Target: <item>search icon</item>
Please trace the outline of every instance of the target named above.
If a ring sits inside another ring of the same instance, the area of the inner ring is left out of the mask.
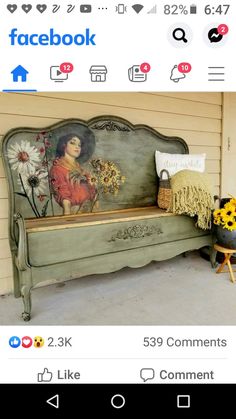
[[[172,32],[173,38],[177,41],[184,41],[182,42],[186,43],[189,41],[186,38],[186,34],[184,29],[180,28],[176,28],[175,30],[174,28],[173,34]]]

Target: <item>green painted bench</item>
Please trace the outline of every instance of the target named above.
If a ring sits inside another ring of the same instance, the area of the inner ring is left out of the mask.
[[[158,182],[155,167],[154,150],[172,153],[188,153],[188,147],[183,139],[176,137],[167,137],[144,125],[134,125],[123,119],[112,116],[100,116],[87,121],[74,119],[66,120],[44,129],[21,128],[13,129],[4,136],[2,153],[9,187],[10,210],[9,217],[9,233],[13,264],[15,297],[22,296],[24,305],[23,320],[30,320],[31,312],[31,288],[44,281],[56,281],[81,277],[86,275],[112,272],[127,266],[137,268],[154,261],[165,260],[187,251],[211,245],[211,237],[209,233],[195,227],[195,221],[187,216],[173,215],[157,208],[156,201]]]

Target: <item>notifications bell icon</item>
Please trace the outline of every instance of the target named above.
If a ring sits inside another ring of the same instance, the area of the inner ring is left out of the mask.
[[[182,73],[178,70],[178,66],[176,65],[172,68],[171,73],[170,80],[172,80],[172,81],[177,83],[181,79],[183,79],[187,76],[183,73]]]

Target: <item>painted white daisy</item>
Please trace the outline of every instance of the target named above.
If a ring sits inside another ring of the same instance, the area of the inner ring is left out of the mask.
[[[31,145],[29,141],[22,140],[20,143],[17,142],[9,147],[8,154],[9,162],[13,170],[16,170],[19,174],[26,175],[34,172],[37,165],[41,160],[40,154],[38,150],[35,146]]]
[[[45,192],[47,195],[48,189],[48,173],[44,170],[40,169],[28,174],[29,175],[21,174],[21,178],[24,186],[24,188],[29,197],[30,196],[31,196],[33,190],[35,196],[40,197],[45,195]],[[20,179],[18,179],[18,182],[21,186],[23,192],[23,188]]]

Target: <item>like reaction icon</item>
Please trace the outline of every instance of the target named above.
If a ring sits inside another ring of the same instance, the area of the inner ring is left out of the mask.
[[[19,347],[21,343],[21,339],[20,338],[16,336],[12,336],[9,340],[9,345],[13,348],[17,348]]]
[[[51,381],[53,377],[53,373],[48,370],[48,368],[44,368],[44,371],[42,373],[38,373],[37,376],[37,381],[40,382],[51,382]]]

